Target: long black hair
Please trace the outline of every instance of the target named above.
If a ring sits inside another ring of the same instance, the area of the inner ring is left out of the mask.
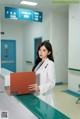
[[[52,61],[54,62],[53,54],[52,47],[50,43],[51,42],[46,41],[42,42],[38,47],[37,56],[35,63],[35,64],[32,69],[33,72],[34,70],[39,63],[39,61],[40,63],[42,59],[39,57],[38,52],[42,46],[45,46],[46,48],[50,53],[47,57]]]

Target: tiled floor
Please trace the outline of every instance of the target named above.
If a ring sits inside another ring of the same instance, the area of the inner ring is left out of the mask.
[[[55,86],[54,91],[55,94],[56,108],[63,113],[72,119],[80,119],[80,104],[76,104],[76,102],[77,98],[71,95],[61,91],[64,91],[62,90],[68,89],[67,86],[68,85],[61,85],[59,86]]]

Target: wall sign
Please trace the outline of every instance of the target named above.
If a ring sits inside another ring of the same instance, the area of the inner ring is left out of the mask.
[[[42,22],[42,12],[30,10],[18,8],[6,7],[5,8],[5,18],[12,19],[26,20],[38,22]]]

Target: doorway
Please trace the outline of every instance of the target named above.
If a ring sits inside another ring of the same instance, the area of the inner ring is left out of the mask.
[[[34,62],[35,64],[37,53],[38,47],[39,45],[42,41],[42,37],[37,37],[39,38],[34,38]]]
[[[16,72],[16,41],[14,40],[1,40],[1,68],[4,68],[9,70],[13,72]]]

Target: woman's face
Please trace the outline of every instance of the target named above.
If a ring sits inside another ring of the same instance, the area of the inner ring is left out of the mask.
[[[39,49],[38,53],[39,57],[43,60],[41,61],[44,61],[50,53],[46,48],[47,47],[43,46]]]

